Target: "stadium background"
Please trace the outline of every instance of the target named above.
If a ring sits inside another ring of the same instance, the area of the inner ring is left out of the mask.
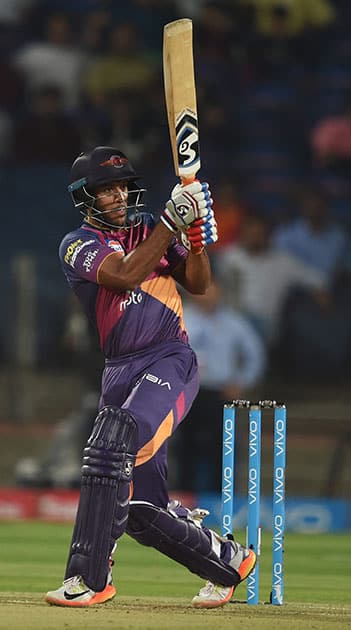
[[[298,215],[298,192],[310,184],[327,192],[331,216],[349,234],[351,224],[350,131],[346,123],[343,146],[319,160],[313,148],[313,131],[321,120],[349,115],[351,82],[350,6],[346,0],[275,1],[265,0],[229,2],[138,0],[121,3],[98,0],[19,0],[0,4],[0,139],[0,165],[2,244],[0,252],[1,305],[0,314],[0,471],[1,475],[0,518],[29,517],[70,520],[75,510],[76,491],[52,492],[52,488],[32,488],[24,493],[17,465],[23,458],[38,457],[49,447],[57,424],[91,406],[101,362],[79,311],[70,296],[58,264],[57,248],[63,234],[79,222],[66,191],[68,168],[78,152],[96,143],[117,145],[129,155],[148,189],[147,207],[157,214],[174,183],[163,93],[161,57],[163,24],[180,16],[194,19],[194,39],[203,168],[200,174],[211,182],[214,199],[224,199],[224,191],[230,190],[234,240],[238,236],[245,213],[252,209],[277,226]],[[341,316],[343,336],[339,317],[326,317],[321,328],[320,346],[328,337],[332,351],[324,356],[298,348],[278,366],[274,356],[259,391],[287,400],[289,412],[288,470],[288,522],[292,528],[319,532],[351,528],[350,459],[351,440],[350,395],[351,310],[350,297],[351,248],[344,260]],[[218,516],[218,496],[199,496],[195,488],[187,500],[209,503],[216,523]],[[264,469],[264,489],[268,495],[271,472],[267,445],[267,463]],[[67,486],[61,465],[57,465],[55,487]],[[177,462],[171,458],[171,484],[177,491]]]

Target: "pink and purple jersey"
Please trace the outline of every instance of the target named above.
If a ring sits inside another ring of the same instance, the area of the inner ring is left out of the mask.
[[[69,284],[79,299],[88,317],[99,334],[101,348],[106,358],[114,358],[131,354],[160,343],[175,339],[188,343],[188,339],[183,320],[183,313],[181,299],[174,280],[171,275],[179,263],[187,257],[187,251],[174,239],[155,269],[135,290],[117,293],[103,287],[97,283],[98,270],[105,259],[115,251],[125,256],[147,238],[155,224],[152,215],[144,214],[140,224],[127,229],[112,231],[104,231],[95,228],[86,223],[65,236],[61,243],[59,251],[62,268]]]

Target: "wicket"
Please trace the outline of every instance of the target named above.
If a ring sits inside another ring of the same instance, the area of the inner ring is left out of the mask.
[[[223,536],[232,536],[234,505],[236,418],[236,409],[243,408],[248,409],[248,463],[247,516],[247,546],[253,549],[257,555],[256,567],[247,579],[247,603],[251,605],[259,604],[259,559],[261,548],[260,502],[261,488],[261,450],[262,428],[262,410],[268,408],[274,410],[273,425],[273,488],[272,531],[272,588],[269,601],[274,605],[284,605],[284,541],[285,519],[285,477],[286,455],[286,426],[287,416],[285,404],[270,400],[265,400],[252,403],[247,400],[235,400],[224,405],[223,414],[222,473],[221,516],[221,532]]]

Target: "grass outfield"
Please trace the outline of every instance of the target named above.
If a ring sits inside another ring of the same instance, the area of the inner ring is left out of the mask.
[[[114,574],[118,595],[112,602],[90,609],[68,609],[47,606],[42,598],[46,590],[55,588],[61,583],[72,526],[30,522],[28,523],[0,523],[0,629],[43,630],[117,629],[170,630],[204,629],[267,630],[278,626],[291,630],[306,628],[337,630],[351,627],[351,534],[333,535],[307,535],[287,534],[286,539],[286,557],[285,604],[282,608],[265,605],[250,607],[244,604],[229,604],[222,609],[204,611],[192,609],[188,604],[203,582],[182,567],[153,550],[139,545],[125,535],[120,542]],[[261,600],[268,599],[271,578],[270,555],[271,538],[268,532],[263,538],[261,565]],[[245,583],[236,590],[237,599],[246,599]]]

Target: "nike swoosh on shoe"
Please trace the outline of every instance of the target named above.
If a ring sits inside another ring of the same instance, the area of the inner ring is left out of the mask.
[[[64,597],[68,600],[73,600],[86,594],[90,592],[90,589],[88,589],[88,590],[73,594],[69,593],[68,594],[65,590],[64,593]]]

